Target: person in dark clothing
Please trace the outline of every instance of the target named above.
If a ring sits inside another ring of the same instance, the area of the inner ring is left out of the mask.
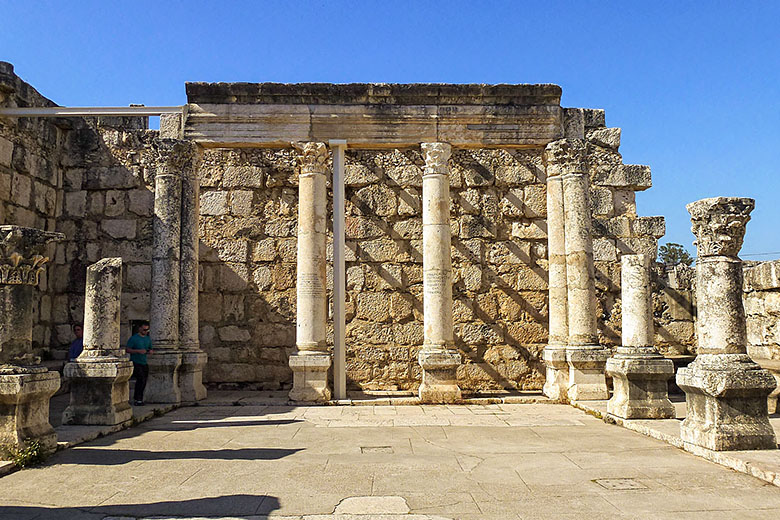
[[[135,334],[127,341],[126,351],[129,355],[134,367],[133,374],[135,381],[134,400],[133,404],[137,406],[144,406],[143,396],[148,376],[149,370],[147,362],[147,355],[153,353],[151,340],[149,337],[150,324],[145,321],[140,323]]]
[[[68,353],[68,361],[75,361],[83,350],[83,327],[81,323],[76,323],[72,325],[72,330],[76,339],[74,339],[70,345]]]

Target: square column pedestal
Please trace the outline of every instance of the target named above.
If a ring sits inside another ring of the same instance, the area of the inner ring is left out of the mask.
[[[674,376],[674,362],[656,354],[654,357],[648,356],[635,357],[618,355],[609,359],[606,365],[606,373],[613,378],[614,391],[613,396],[608,403],[608,413],[626,419],[659,419],[674,418],[676,413],[673,405],[668,398],[668,380]]]
[[[419,389],[419,395],[421,403],[453,403],[462,400],[462,394],[457,382],[457,369],[461,364],[460,352],[448,350],[421,350],[418,355],[418,362],[423,370],[422,383]]]
[[[315,402],[329,401],[331,396],[328,386],[328,371],[331,365],[331,356],[318,354],[308,355],[295,354],[289,357],[289,365],[293,372],[293,388],[289,394],[290,399],[294,401]]]
[[[552,346],[548,345],[543,352],[543,358],[546,368],[546,379],[543,388],[544,395],[554,400],[564,402],[568,400],[569,370],[569,366],[566,357],[566,346]]]
[[[130,420],[133,414],[129,402],[129,387],[128,383],[133,371],[133,363],[128,360],[94,362],[84,361],[71,362],[65,365],[64,376],[70,381],[71,403],[63,413],[62,424],[99,425],[117,425]]]
[[[56,433],[49,422],[49,400],[60,387],[60,375],[40,367],[24,368],[25,373],[0,373],[0,444],[9,444],[22,447],[31,441],[39,442],[43,453],[51,453],[56,451],[57,443]]]
[[[149,374],[143,400],[150,403],[181,404],[181,394],[179,389],[178,370],[182,362],[182,355],[180,351],[164,350],[155,350],[147,358]]]
[[[569,347],[566,352],[566,357],[569,368],[568,397],[570,401],[593,400],[605,400],[609,398],[606,385],[605,370],[605,365],[611,351],[599,346],[591,348]]]
[[[205,352],[198,350],[183,350],[181,353],[181,364],[178,370],[178,380],[181,402],[190,404],[207,398],[207,391],[202,382],[203,369],[207,362],[208,356]]]
[[[687,416],[681,425],[681,437],[684,442],[716,451],[729,450],[770,449],[777,448],[777,441],[772,427],[768,420],[767,397],[776,386],[775,378],[744,354],[699,354],[693,363],[677,371],[676,381],[686,394]]]

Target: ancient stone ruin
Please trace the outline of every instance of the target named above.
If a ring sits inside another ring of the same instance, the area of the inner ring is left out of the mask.
[[[64,368],[72,394],[65,422],[114,425],[126,421],[128,364],[121,350],[136,323],[149,319],[154,350],[145,400],[157,403],[194,403],[207,397],[206,386],[285,391],[297,403],[332,400],[335,381],[346,381],[347,391],[410,392],[426,403],[454,403],[468,396],[537,390],[553,401],[609,400],[609,413],[622,418],[666,418],[674,415],[666,386],[678,366],[676,381],[687,394],[689,413],[682,430],[687,442],[713,449],[770,447],[773,438],[765,426],[772,377],[749,360],[746,352],[759,352],[768,368],[780,356],[774,331],[749,344],[751,326],[780,311],[778,276],[762,265],[745,267],[748,335],[743,307],[742,262],[736,257],[750,205],[740,199],[694,202],[690,207],[701,258],[694,278],[689,268],[656,265],[657,242],[665,233],[664,218],[638,215],[635,194],[652,186],[648,166],[623,164],[619,149],[622,130],[606,126],[604,110],[562,107],[560,86],[542,85],[187,83],[187,103],[180,111],[161,115],[160,130],[149,130],[147,116],[48,117],[20,115],[2,110],[55,106],[17,76],[10,64],[0,62],[0,222],[3,235],[0,279],[6,310],[0,332],[0,397],[5,417],[19,417],[21,404],[35,408],[35,426],[1,418],[2,443],[52,436],[42,405],[57,390],[60,376],[35,364],[37,357],[61,358],[74,323],[85,322],[84,353]],[[334,187],[345,191],[345,250],[334,251]],[[712,247],[709,228],[727,230],[734,243]],[[38,382],[34,401],[17,381],[24,377]],[[726,415],[733,405],[750,417],[736,424]],[[345,322],[334,328],[335,308],[344,309]],[[723,280],[723,294],[702,289]],[[342,329],[346,351],[333,351]],[[707,385],[729,380],[724,394]],[[333,280],[345,280],[343,302]],[[346,261],[343,273],[333,259],[341,254]],[[56,241],[56,255],[41,249]]]

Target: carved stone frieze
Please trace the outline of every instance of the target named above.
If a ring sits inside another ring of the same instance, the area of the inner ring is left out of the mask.
[[[699,257],[714,256],[722,256],[737,257],[738,253],[742,246],[747,223],[750,219],[750,214],[756,205],[754,199],[738,197],[713,197],[689,203],[686,208],[691,215],[692,231],[696,238],[695,244],[697,248]]]
[[[442,174],[447,175],[449,171],[448,164],[452,149],[450,144],[439,142],[434,143],[424,143],[420,146],[424,154],[425,161],[424,174],[428,175],[435,174]]]
[[[62,234],[47,232],[32,228],[25,228],[17,226],[0,226],[0,285],[38,285],[40,273],[44,271],[44,265],[49,259],[46,255],[46,247],[48,243],[64,238]]]
[[[547,176],[550,177],[574,173],[582,173],[586,172],[586,157],[587,151],[584,139],[575,139],[569,138],[551,142],[546,146],[544,157]]]

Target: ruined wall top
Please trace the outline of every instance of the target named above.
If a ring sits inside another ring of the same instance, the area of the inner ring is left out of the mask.
[[[553,84],[455,84],[421,83],[406,84],[368,83],[335,84],[327,83],[221,83],[187,82],[186,87],[188,103],[229,104],[300,104],[391,105],[560,105],[561,87]]]

